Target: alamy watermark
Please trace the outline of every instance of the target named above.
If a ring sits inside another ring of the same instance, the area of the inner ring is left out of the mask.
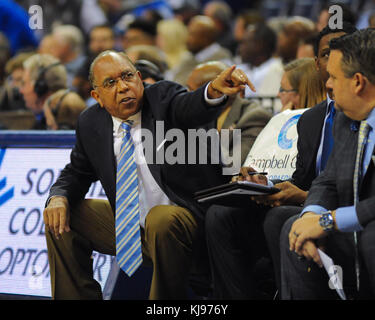
[[[339,5],[331,5],[328,11],[331,15],[329,19],[328,24],[329,28],[333,30],[338,29],[343,29],[343,10],[341,6]]]
[[[206,130],[201,128],[183,130],[176,128],[165,130],[164,121],[156,121],[155,134],[148,129],[142,128],[135,137],[136,153],[143,153],[145,157],[136,157],[137,164],[168,164],[172,165],[177,164],[221,165],[222,169],[223,175],[231,175],[239,172],[241,165],[241,129],[223,129],[219,132],[215,129]],[[137,148],[142,148],[142,150],[137,150]]]
[[[37,5],[34,5],[30,6],[28,11],[29,17],[29,25],[30,29],[35,30],[39,30],[43,29],[43,11],[41,6]]]

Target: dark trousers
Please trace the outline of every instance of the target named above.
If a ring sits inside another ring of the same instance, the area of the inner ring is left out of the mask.
[[[266,250],[265,242],[262,225],[264,217],[265,208],[255,205],[245,209],[213,205],[209,209],[206,215],[206,233],[213,283],[213,295],[215,299],[248,299],[255,298],[255,280],[253,275],[255,264],[258,259]]]
[[[276,285],[280,295],[281,289],[281,273],[280,250],[280,236],[282,228],[285,222],[291,217],[298,214],[302,211],[302,208],[298,206],[279,206],[271,209],[267,211],[264,222],[263,227],[268,249],[272,259],[273,267],[275,275],[275,279]]]
[[[360,293],[356,293],[355,261],[354,250],[353,233],[347,233],[335,232],[324,238],[324,251],[333,259],[334,263],[342,268],[343,284],[347,297],[367,298],[371,297],[374,298],[375,290],[375,220],[367,225],[359,235],[359,247],[361,271],[360,283],[361,285]],[[334,290],[330,289],[329,284],[329,278],[325,269],[320,267],[312,261],[304,259],[300,260],[295,252],[289,251],[289,240],[288,235],[292,225],[299,216],[294,216],[287,221],[284,225],[281,234],[281,284],[282,288],[281,295],[281,299],[340,299]]]

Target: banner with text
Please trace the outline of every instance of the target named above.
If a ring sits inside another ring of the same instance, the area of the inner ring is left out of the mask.
[[[69,161],[70,149],[30,148],[11,148],[7,149],[0,149],[0,293],[28,295],[50,297],[50,277],[43,217],[43,209],[51,187],[58,177],[60,172]],[[113,257],[94,252],[93,258],[94,277],[104,288]],[[91,186],[86,198],[96,198],[107,199],[99,181]]]

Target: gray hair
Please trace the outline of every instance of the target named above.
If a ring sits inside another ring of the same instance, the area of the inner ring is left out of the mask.
[[[47,54],[34,54],[23,62],[24,69],[29,71],[30,75],[30,79],[35,82],[40,74],[41,71],[49,66],[59,62],[57,58]],[[45,81],[47,82],[49,90],[53,92],[63,88],[67,88],[67,73],[65,67],[61,64],[47,70],[44,75]]]
[[[62,25],[55,27],[53,30],[53,34],[60,36],[68,43],[73,51],[79,54],[82,50],[84,42],[84,38],[82,33],[80,29],[73,25]]]

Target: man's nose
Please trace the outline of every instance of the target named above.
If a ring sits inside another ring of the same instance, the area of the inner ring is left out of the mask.
[[[129,85],[127,81],[123,80],[121,78],[119,79],[118,80],[116,84],[119,91],[127,91],[129,89]]]

